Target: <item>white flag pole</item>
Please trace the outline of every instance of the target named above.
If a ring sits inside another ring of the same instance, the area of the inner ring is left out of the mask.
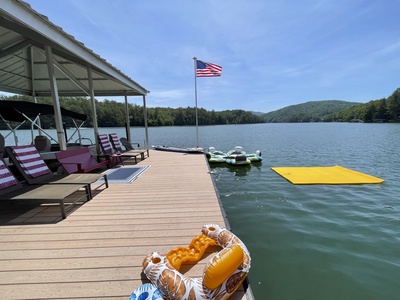
[[[197,58],[195,57],[193,57],[194,63],[194,69],[195,87],[195,106],[196,124],[196,148],[198,148],[199,147],[198,142],[198,118],[197,101],[197,78],[196,74],[197,68]]]

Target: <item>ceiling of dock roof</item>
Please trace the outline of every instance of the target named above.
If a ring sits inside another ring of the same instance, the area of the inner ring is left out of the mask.
[[[47,65],[45,46],[50,46],[53,54],[54,71],[57,81],[58,95],[63,96],[89,96],[88,66],[92,71],[93,87],[95,96],[146,95],[148,91],[130,78],[117,69],[54,24],[50,22],[48,18],[35,11],[25,2],[18,0],[1,0],[0,5],[0,91],[24,95],[51,96],[51,88]]]

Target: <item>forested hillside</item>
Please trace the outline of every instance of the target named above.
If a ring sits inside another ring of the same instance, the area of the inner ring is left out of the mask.
[[[363,104],[347,109],[336,112],[330,115],[326,116],[324,120],[329,122],[333,121],[346,122],[360,122],[358,121],[367,122],[400,122],[400,88],[394,91],[392,95],[387,98],[383,98],[379,100],[374,100],[367,103]]]
[[[352,107],[360,105],[360,103],[353,102],[349,102],[338,100],[325,100],[323,101],[312,101],[300,104],[289,106],[263,115],[265,122],[272,123],[287,122],[285,123],[306,122],[317,122],[326,121],[325,118],[326,116],[339,111]]]
[[[191,107],[183,108],[157,108],[147,108],[148,122],[148,126],[195,125],[196,121],[196,109]],[[263,123],[263,118],[243,110],[208,111],[199,107],[198,112],[198,125],[242,124]],[[125,104],[121,102],[106,100],[104,101],[96,101],[96,108],[98,123],[99,127],[121,127],[125,125]],[[93,125],[90,101],[84,97],[60,97],[60,103],[63,108],[88,115],[88,118],[84,125],[89,128]],[[130,122],[130,126],[144,126],[144,111],[143,106],[133,104],[129,104]],[[48,128],[55,127],[53,116],[42,116],[41,119],[42,128]],[[25,96],[0,96],[0,100],[9,100],[32,101],[31,97]],[[51,98],[37,98],[38,103],[52,104]],[[73,126],[72,120],[68,118],[64,118],[63,120],[68,128]],[[0,129],[6,129],[4,122],[0,121]],[[31,128],[27,123],[20,128]]]
[[[372,100],[366,103],[350,102],[336,100],[316,101],[312,101],[296,105],[289,106],[263,115],[265,122],[400,122],[400,88],[395,91],[388,98],[384,98],[377,100]]]

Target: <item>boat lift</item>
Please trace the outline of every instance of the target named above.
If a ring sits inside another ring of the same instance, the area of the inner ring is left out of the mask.
[[[46,104],[41,104],[25,101],[0,101],[0,116],[9,129],[11,131],[4,137],[6,138],[12,134],[13,134],[15,145],[18,145],[18,137],[16,133],[18,129],[27,121],[31,123],[31,129],[32,145],[34,142],[34,130],[38,129],[41,135],[46,135],[50,140],[58,144],[58,141],[48,134],[40,125],[40,115],[54,115],[54,109],[52,105]],[[76,128],[68,140],[66,129],[64,128],[66,142],[70,142],[77,133],[78,137],[77,142],[81,143],[84,138],[81,137],[80,130],[87,118],[86,115],[78,113],[62,108],[61,109],[61,115],[71,117],[75,127]],[[15,122],[19,123],[17,126],[13,127],[10,122]],[[75,119],[81,120],[83,122],[78,125]]]

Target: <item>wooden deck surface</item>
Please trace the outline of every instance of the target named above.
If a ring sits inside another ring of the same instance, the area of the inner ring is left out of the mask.
[[[202,226],[209,223],[225,224],[208,166],[203,155],[192,155],[151,150],[150,157],[137,164],[151,166],[131,184],[110,184],[109,188],[95,193],[95,197],[89,202],[77,206],[72,210],[67,212],[67,219],[61,220],[59,206],[17,205],[0,205],[0,299],[128,299],[132,291],[147,280],[141,272],[144,257],[155,250],[164,253],[178,246],[187,246],[192,239],[199,234]],[[183,265],[180,271],[189,276],[200,277],[206,263],[214,253],[210,252],[200,263],[193,265]],[[235,300],[249,298],[241,287],[230,299]]]

